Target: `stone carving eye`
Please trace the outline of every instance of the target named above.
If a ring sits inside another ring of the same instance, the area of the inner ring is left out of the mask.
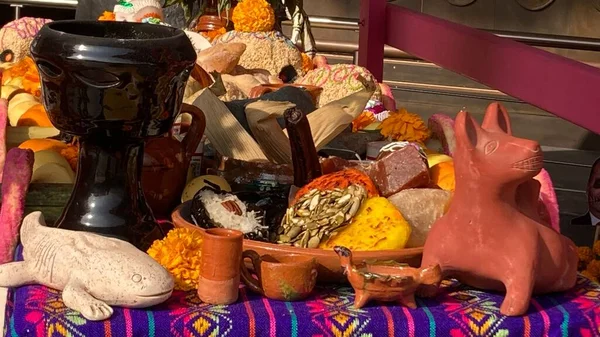
[[[142,280],[142,276],[139,274],[134,274],[132,277],[132,281],[136,283],[138,283]]]
[[[485,145],[484,150],[485,154],[488,155],[494,152],[498,147],[498,141],[490,141]]]

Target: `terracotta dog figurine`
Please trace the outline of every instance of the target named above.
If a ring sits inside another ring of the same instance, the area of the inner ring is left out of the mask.
[[[499,129],[495,130],[490,117],[486,125],[488,130],[482,129],[468,113],[463,111],[456,116],[455,127],[457,147],[454,155],[456,187],[453,201],[447,213],[435,222],[424,247],[422,266],[441,265],[443,277],[451,277],[476,288],[507,292],[500,309],[502,314],[511,316],[522,315],[528,310],[532,293],[545,293],[569,290],[576,282],[578,257],[573,242],[550,228],[523,214],[517,204],[517,190],[520,185],[531,180],[542,169],[543,161],[541,149],[537,142],[515,137]],[[436,289],[421,288],[419,295],[434,295]]]
[[[560,231],[558,227],[558,210],[556,200],[542,200],[549,197],[555,199],[555,195],[547,196],[548,193],[539,193],[542,188],[541,180],[545,182],[547,188],[552,189],[550,176],[543,168],[540,173],[533,178],[522,183],[517,187],[516,196],[516,202],[519,210],[525,215],[538,222]],[[507,110],[501,104],[494,102],[488,106],[481,127],[488,132],[501,132],[512,136],[512,129],[510,119]],[[557,208],[551,210],[552,207]]]

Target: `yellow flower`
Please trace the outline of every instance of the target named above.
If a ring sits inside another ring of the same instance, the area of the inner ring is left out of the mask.
[[[266,0],[243,0],[236,5],[237,6],[233,9],[232,18],[235,31],[248,32],[263,32],[272,31],[275,23],[275,17],[274,10]]]
[[[172,274],[175,281],[175,289],[184,291],[196,289],[200,271],[201,256],[202,236],[197,230],[182,228],[177,228],[170,231],[164,239],[160,240],[156,240],[148,250],[148,254]]]
[[[382,135],[389,139],[397,141],[405,141],[414,142],[422,144],[431,136],[431,132],[423,120],[416,114],[410,113],[404,109],[400,109],[400,110],[392,114],[382,122],[379,128]]]

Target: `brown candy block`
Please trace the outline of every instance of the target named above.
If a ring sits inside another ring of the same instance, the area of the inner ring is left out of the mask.
[[[421,187],[429,184],[430,180],[427,162],[422,156],[418,149],[413,146],[405,146],[405,147],[387,154],[378,159],[368,171],[371,178],[377,186],[382,196],[387,197],[399,192],[404,189]]]
[[[487,290],[506,291],[506,296],[500,308],[502,314],[512,316],[526,314],[533,293],[547,293],[567,290],[574,286],[577,278],[577,251],[572,241],[546,226],[530,218],[521,212],[515,196],[520,185],[529,181],[540,172],[543,164],[541,150],[538,142],[514,137],[506,132],[482,128],[465,112],[459,112],[455,122],[456,148],[454,156],[456,187],[453,199],[447,213],[434,223],[424,247],[422,266],[432,266],[439,264],[445,277],[452,277],[468,285]],[[420,290],[422,295],[430,295],[431,287]]]

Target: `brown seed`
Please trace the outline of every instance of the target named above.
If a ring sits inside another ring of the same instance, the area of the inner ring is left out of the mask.
[[[291,228],[290,229],[290,230],[285,234],[291,238],[289,239],[293,239],[301,232],[301,228],[296,226]]]
[[[309,240],[307,244],[307,248],[317,248],[320,242],[320,241],[319,237],[315,236]]]

